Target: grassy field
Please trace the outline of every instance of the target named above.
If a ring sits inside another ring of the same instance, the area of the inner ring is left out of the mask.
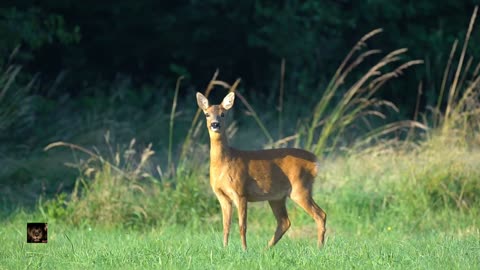
[[[285,237],[272,249],[265,249],[275,227],[274,218],[266,203],[249,204],[247,240],[249,245],[246,253],[241,248],[235,214],[229,247],[223,249],[220,212],[206,181],[193,177],[197,182],[187,182],[191,189],[176,186],[182,192],[176,195],[171,189],[157,195],[161,197],[154,201],[149,195],[138,198],[138,205],[144,205],[148,216],[147,220],[177,215],[185,218],[160,220],[154,225],[135,226],[142,222],[137,218],[132,225],[122,226],[105,213],[97,212],[93,218],[80,211],[62,215],[47,213],[48,206],[32,213],[16,212],[1,223],[0,236],[3,242],[0,251],[0,266],[6,269],[31,268],[68,269],[149,269],[405,269],[478,269],[480,265],[480,226],[478,200],[468,197],[479,187],[468,183],[478,183],[480,153],[451,143],[449,147],[435,147],[424,145],[415,151],[403,152],[386,147],[360,152],[349,157],[325,160],[322,171],[315,186],[315,199],[328,213],[326,245],[321,249],[316,248],[316,235],[314,221],[292,202],[287,204],[292,227]],[[49,221],[49,242],[45,244],[26,244],[25,223],[34,221]],[[90,203],[83,207],[81,202],[75,202],[75,207],[92,209],[106,203],[98,201],[106,186],[100,189],[92,188],[85,200]],[[450,183],[452,178],[463,182],[463,189],[456,193],[455,185],[442,194],[443,183]],[[195,187],[207,193],[197,201],[190,202],[187,198]],[[211,214],[200,212],[202,200],[212,201]],[[115,215],[122,216],[127,209],[111,209]],[[79,223],[71,218],[81,214],[84,221]],[[175,200],[178,204],[163,205],[170,200]],[[457,205],[458,195],[463,203]],[[152,216],[155,212],[164,213]]]
[[[25,244],[25,223],[18,220],[4,225],[0,230],[0,234],[3,242],[0,252],[0,264],[2,269],[19,269],[23,268],[38,269],[209,269],[388,269],[480,269],[480,236],[478,231],[464,234],[437,232],[399,232],[394,229],[377,231],[376,233],[364,233],[360,231],[344,234],[327,232],[328,241],[323,249],[317,249],[314,242],[315,237],[297,237],[292,233],[288,234],[274,249],[265,249],[271,231],[257,227],[250,228],[248,234],[249,248],[247,252],[243,252],[240,247],[238,233],[233,233],[229,247],[224,249],[221,245],[220,226],[205,228],[198,230],[181,227],[156,228],[146,232],[127,230],[77,229],[55,224],[49,226],[49,244]]]

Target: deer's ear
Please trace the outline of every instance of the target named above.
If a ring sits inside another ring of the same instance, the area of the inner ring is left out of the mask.
[[[199,105],[200,109],[205,110],[209,107],[209,103],[207,98],[202,94],[199,92],[197,92],[196,96],[198,107]]]
[[[235,93],[234,92],[230,92],[223,100],[221,104],[222,106],[225,110],[229,110],[233,106],[235,97]]]

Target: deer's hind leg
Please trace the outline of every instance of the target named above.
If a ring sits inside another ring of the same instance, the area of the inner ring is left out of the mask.
[[[315,202],[312,197],[311,192],[311,188],[300,187],[295,190],[292,190],[290,197],[295,202],[305,210],[315,221],[317,226],[318,240],[317,244],[319,247],[323,245],[324,241],[325,230],[326,222],[326,214]]]
[[[288,215],[286,207],[286,197],[283,198],[279,200],[271,200],[269,201],[270,207],[271,207],[277,221],[277,227],[273,237],[272,238],[269,242],[268,245],[270,247],[274,246],[282,237],[285,233],[290,227],[291,224]]]

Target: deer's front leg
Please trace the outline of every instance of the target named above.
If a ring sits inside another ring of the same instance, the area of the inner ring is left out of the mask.
[[[239,222],[240,238],[241,236],[242,247],[245,251],[247,248],[246,238],[247,220],[247,201],[245,197],[239,197],[238,200],[237,205]]]
[[[228,244],[228,241],[230,229],[231,222],[232,208],[232,203],[230,199],[223,194],[219,193],[216,193],[217,197],[220,203],[222,211],[223,225],[223,244],[225,248]]]

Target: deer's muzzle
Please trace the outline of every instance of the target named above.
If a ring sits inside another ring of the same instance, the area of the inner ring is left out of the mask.
[[[219,130],[220,128],[220,123],[218,122],[212,122],[211,125],[211,129],[215,131]]]

